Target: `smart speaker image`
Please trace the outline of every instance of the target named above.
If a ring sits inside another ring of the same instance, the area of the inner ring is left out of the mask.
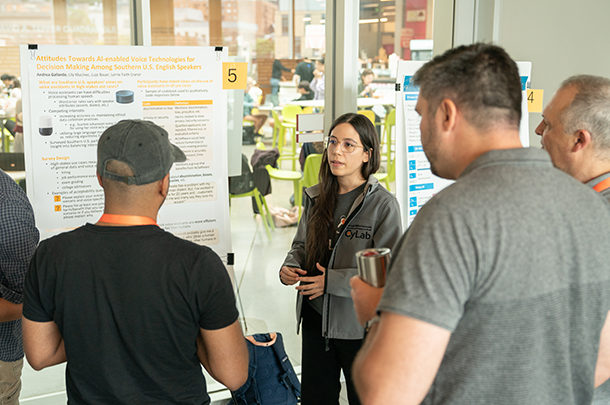
[[[50,136],[53,132],[53,128],[52,117],[47,115],[43,116],[39,116],[39,133],[44,136]]]
[[[134,100],[134,92],[130,90],[120,90],[116,92],[116,102],[122,104],[128,104],[133,102]]]

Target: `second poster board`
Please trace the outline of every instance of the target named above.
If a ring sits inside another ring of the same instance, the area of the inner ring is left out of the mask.
[[[403,228],[405,229],[412,223],[420,208],[436,194],[454,182],[434,175],[430,169],[430,164],[423,150],[421,139],[420,124],[421,118],[415,109],[419,95],[419,88],[413,85],[412,79],[415,74],[426,62],[420,61],[399,61],[397,73],[396,110],[396,147],[395,151],[396,167],[396,180],[397,198],[403,210]],[[520,125],[520,137],[523,147],[529,147],[529,120],[526,91],[530,87],[531,77],[531,62],[517,62],[521,79],[522,101],[522,117]]]

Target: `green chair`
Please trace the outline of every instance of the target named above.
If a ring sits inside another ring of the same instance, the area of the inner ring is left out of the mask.
[[[311,154],[306,159],[303,173],[297,171],[281,170],[268,165],[266,167],[271,178],[278,180],[289,181],[293,181],[295,204],[298,208],[300,220],[302,212],[302,193],[303,187],[310,187],[318,183],[318,179],[322,158],[322,154]]]
[[[282,110],[282,118],[285,123],[292,123],[296,124],[297,116],[298,114],[302,114],[302,112],[303,112],[301,107],[297,105],[293,105],[287,104],[289,105],[284,106]]]
[[[305,160],[303,176],[299,186],[306,188],[311,187],[319,183],[319,174],[321,166],[323,154],[309,154]]]
[[[270,165],[267,165],[266,168],[269,174],[270,178],[277,180],[288,181],[293,181],[293,186],[295,198],[295,206],[298,193],[300,189],[299,183],[302,177],[302,173],[297,171],[283,170],[275,168]],[[300,207],[299,209],[299,216],[300,214]]]
[[[249,197],[254,197],[259,211],[261,216],[261,220],[265,228],[266,233],[270,242],[272,239],[270,229],[275,229],[273,219],[267,205],[266,201],[264,197],[257,188],[255,188],[248,192],[240,194],[230,194],[230,199],[236,198]]]
[[[391,160],[392,146],[394,143],[392,139],[392,130],[395,126],[396,113],[396,109],[392,109],[386,116],[383,125],[383,132],[381,148],[381,151],[383,154],[384,146],[386,147],[386,158],[388,165]]]
[[[296,161],[298,160],[298,156],[296,152],[296,114],[295,117],[295,122],[287,122],[284,118],[281,120],[275,111],[272,110],[272,114],[274,121],[274,128],[272,144],[272,148],[277,147],[280,153],[278,160],[278,165],[284,160],[292,160],[292,170],[296,171]],[[285,147],[285,136],[288,131],[292,137],[291,147]],[[291,106],[296,107],[301,108],[298,106]]]
[[[275,110],[272,110],[272,116],[274,121],[273,132],[272,144],[271,147],[272,149],[276,147],[279,149],[279,135],[281,132],[285,132],[285,127],[284,129],[283,124]]]
[[[301,215],[302,197],[302,192],[303,188],[311,187],[319,183],[319,174],[322,162],[323,154],[309,154],[306,159],[304,166],[304,170],[302,178],[299,182],[299,189],[301,192],[295,195],[295,205],[299,205],[299,220]]]

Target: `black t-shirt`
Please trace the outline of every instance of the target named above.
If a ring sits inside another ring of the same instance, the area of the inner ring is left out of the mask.
[[[329,231],[329,246],[335,247],[334,246],[339,235],[343,229],[346,221],[347,221],[349,212],[356,199],[362,194],[367,183],[363,181],[363,184],[351,191],[337,196],[337,204],[335,209],[333,227]],[[323,306],[323,295],[312,300],[307,300],[318,313],[322,314]],[[332,249],[329,249],[324,256],[320,263],[323,267],[327,268],[332,254]],[[314,275],[319,275],[320,273],[316,268]]]
[[[307,62],[303,61],[298,63],[295,69],[295,74],[300,76],[300,81],[306,81],[311,82],[314,77],[313,73],[315,69],[313,62]]]
[[[88,224],[73,231],[59,235],[42,242],[33,257],[26,277],[23,316],[35,322],[55,321],[64,340],[67,358],[66,385],[70,404],[102,404],[115,403],[132,404],[167,403],[200,405],[209,403],[205,382],[196,353],[196,338],[201,328],[212,331],[231,325],[238,317],[232,287],[226,270],[219,257],[210,249],[178,238],[155,226],[105,227]]]

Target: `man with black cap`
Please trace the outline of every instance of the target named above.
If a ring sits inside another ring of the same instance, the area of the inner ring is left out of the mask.
[[[157,213],[168,193],[170,169],[173,163],[186,161],[184,153],[169,141],[167,132],[150,121],[125,120],[105,130],[98,143],[97,177],[105,196],[104,213],[99,221],[43,241],[33,257],[26,279],[23,327],[25,352],[30,364],[37,370],[67,361],[66,378],[68,401],[75,404],[147,403],[206,404],[210,402],[200,364],[217,380],[234,391],[247,380],[248,354],[240,327],[231,284],[220,258],[211,249],[177,238],[156,225]]]

